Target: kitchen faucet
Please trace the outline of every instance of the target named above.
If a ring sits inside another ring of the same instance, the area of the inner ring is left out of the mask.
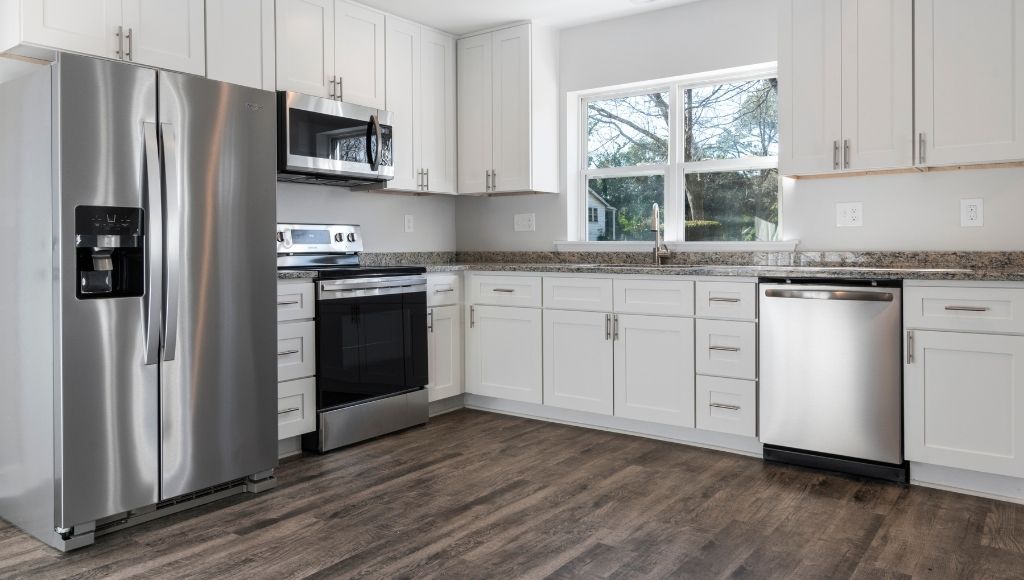
[[[663,258],[668,257],[670,253],[661,236],[660,219],[660,209],[658,204],[654,203],[652,207],[651,231],[655,232],[655,243],[653,251],[653,265],[660,266]]]

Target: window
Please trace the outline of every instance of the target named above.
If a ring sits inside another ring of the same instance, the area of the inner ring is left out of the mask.
[[[741,76],[734,72],[703,75],[641,90],[595,93],[582,98],[581,175],[587,230],[579,237],[588,241],[645,241],[654,239],[650,218],[652,204],[657,203],[664,209],[665,223],[661,224],[669,241],[770,241],[778,239],[779,209],[777,87],[774,70],[761,70]],[[594,227],[600,210],[602,227]]]

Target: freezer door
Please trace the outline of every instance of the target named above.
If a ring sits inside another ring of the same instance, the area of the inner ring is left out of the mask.
[[[166,190],[165,329],[162,351],[160,400],[161,498],[166,499],[274,468],[277,462],[276,374],[276,150],[275,94],[195,77],[161,72],[159,76],[159,114],[164,157]]]
[[[60,297],[58,306],[57,421],[57,526],[68,527],[155,503],[158,497],[158,363],[146,364],[145,340],[150,292],[134,297],[78,297],[76,209],[83,205],[144,210],[143,242],[148,250],[160,225],[152,220],[160,214],[148,205],[146,127],[154,130],[157,119],[156,72],[134,66],[72,55],[62,55],[53,75],[58,128],[55,159],[59,223],[57,243]],[[148,254],[145,265],[148,270],[154,256]]]
[[[901,292],[898,288],[815,286],[788,284],[761,284],[759,288],[760,338],[760,440],[766,444],[894,464],[902,462]]]

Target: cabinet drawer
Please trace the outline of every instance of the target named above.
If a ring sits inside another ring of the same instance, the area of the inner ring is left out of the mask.
[[[544,277],[543,282],[543,302],[546,308],[569,310],[578,310],[604,312],[611,312],[613,308],[613,285],[611,279],[572,278]]]
[[[315,377],[296,380],[279,383],[277,408],[278,416],[278,440],[305,434],[315,430],[316,411],[315,396]]]
[[[904,291],[904,322],[907,327],[946,330],[1024,333],[1024,289],[999,288],[913,287],[907,287]]]
[[[729,318],[753,320],[756,318],[756,284],[750,283],[722,282],[697,282],[695,286],[695,309],[697,317]]]
[[[315,318],[314,287],[313,282],[279,282],[277,294],[277,322],[296,320],[311,319]]]
[[[752,381],[714,377],[697,376],[696,387],[696,428],[751,437],[756,436],[756,383]]]
[[[540,277],[524,276],[474,275],[470,277],[470,294],[473,304],[505,306],[540,307],[542,303],[542,283]]]
[[[429,307],[456,305],[461,303],[461,276],[457,274],[429,274],[427,277],[427,302]]]
[[[314,376],[316,371],[315,344],[315,322],[303,322],[278,324],[277,358],[278,364],[278,381],[286,381]]]
[[[756,324],[752,322],[744,322],[709,320],[697,319],[696,324],[696,372],[700,374],[745,379],[756,379]]]
[[[624,280],[614,280],[614,309],[616,313],[637,314],[648,314],[670,316],[692,316],[694,312],[694,285],[693,281],[667,280]]]

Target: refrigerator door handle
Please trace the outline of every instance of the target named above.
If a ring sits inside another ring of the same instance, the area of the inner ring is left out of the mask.
[[[181,188],[182,180],[179,174],[179,157],[178,142],[173,125],[161,122],[161,136],[164,154],[164,170],[166,189],[166,296],[165,294],[163,357],[165,361],[173,361],[176,355],[180,278],[181,227],[180,209],[182,193]]]
[[[148,252],[146,258],[147,277],[145,295],[145,365],[153,365],[159,362],[161,319],[161,307],[163,288],[163,199],[158,134],[156,123],[144,123],[145,169],[146,179],[144,185],[146,192],[147,229],[146,234]]]

